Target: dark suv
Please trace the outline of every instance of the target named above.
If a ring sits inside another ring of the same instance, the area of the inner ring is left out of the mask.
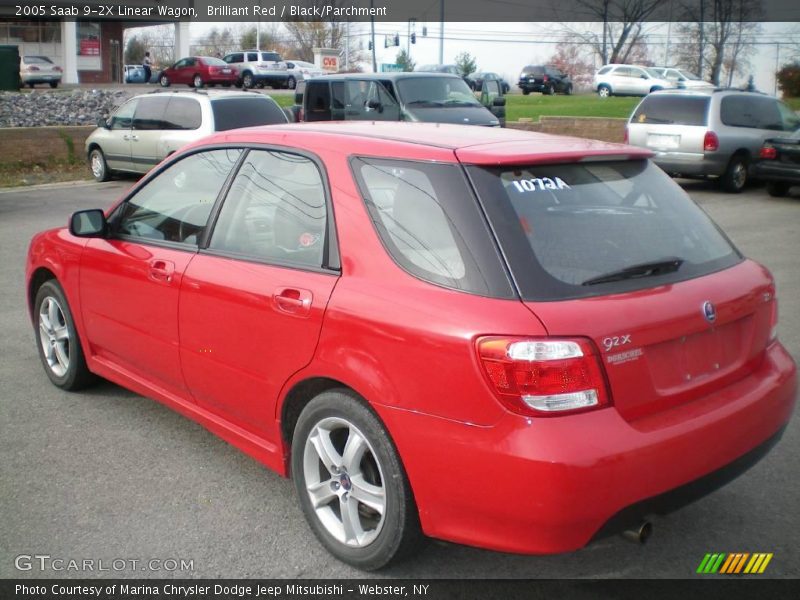
[[[573,91],[573,84],[568,74],[553,66],[542,66],[528,65],[523,68],[519,78],[518,86],[526,96],[532,92],[540,92],[546,95],[551,95],[555,93],[562,93],[567,95],[571,95]]]

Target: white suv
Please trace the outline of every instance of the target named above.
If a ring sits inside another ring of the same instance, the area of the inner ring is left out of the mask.
[[[655,91],[677,87],[674,83],[662,78],[660,69],[635,65],[613,64],[602,67],[594,76],[593,87],[600,97],[608,97],[612,95],[629,95],[644,96]]]
[[[256,86],[261,87],[268,85],[274,88],[282,88],[287,86],[287,82],[290,75],[287,69],[287,65],[278,53],[254,50],[232,52],[221,59],[239,71],[239,80],[236,85],[248,89]]]
[[[123,104],[108,119],[98,118],[98,127],[86,140],[85,149],[93,175],[97,181],[106,181],[115,172],[145,173],[162,160],[186,144],[218,131],[262,125],[281,124],[289,122],[286,112],[269,96],[255,92],[221,91],[217,92],[195,91],[191,92],[160,92],[135,96]]]

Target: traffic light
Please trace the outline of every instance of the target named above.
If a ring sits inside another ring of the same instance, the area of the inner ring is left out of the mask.
[[[416,33],[412,33],[410,38],[411,42],[411,44],[416,44]]]

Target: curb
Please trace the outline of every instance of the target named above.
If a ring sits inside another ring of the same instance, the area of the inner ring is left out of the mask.
[[[0,194],[18,193],[26,191],[46,190],[51,189],[104,185],[108,183],[114,183],[113,181],[101,183],[95,181],[81,180],[72,180],[74,181],[69,181],[53,183],[30,185],[28,186],[24,185],[13,187],[0,188]]]

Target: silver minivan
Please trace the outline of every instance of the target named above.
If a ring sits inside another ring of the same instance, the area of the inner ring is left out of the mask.
[[[284,124],[290,121],[286,113],[271,97],[255,92],[215,92],[195,91],[191,92],[163,92],[138,95],[125,102],[108,119],[98,118],[98,127],[86,140],[85,149],[92,173],[97,181],[106,181],[115,172],[145,173],[166,157],[188,143],[197,140],[214,132],[260,125]]]
[[[718,177],[724,191],[736,193],[744,189],[750,174],[750,167],[765,140],[779,132],[794,131],[800,122],[797,115],[787,106],[775,98],[760,93],[735,90],[666,90],[650,94],[639,103],[629,120],[626,132],[627,141],[632,145],[649,148],[655,152],[654,162],[670,175]]]

